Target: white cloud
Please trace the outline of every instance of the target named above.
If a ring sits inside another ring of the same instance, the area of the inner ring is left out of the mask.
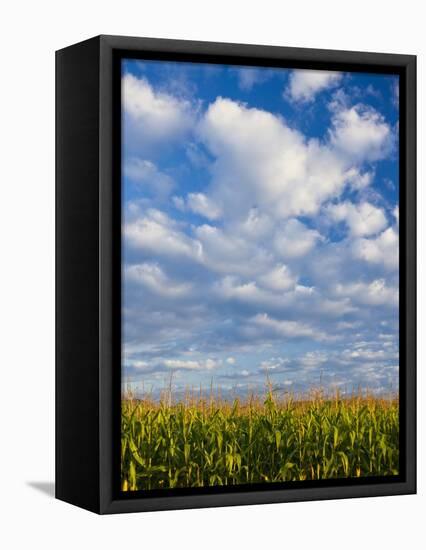
[[[202,253],[202,247],[200,243],[192,239],[179,229],[178,225],[165,214],[159,210],[149,209],[146,214],[126,224],[124,228],[124,234],[129,244],[137,248],[148,250],[157,254],[162,254],[176,256],[182,256],[197,260],[201,259]]]
[[[174,182],[172,178],[163,172],[161,172],[153,162],[135,157],[132,157],[125,161],[123,169],[124,176],[126,177],[135,184],[149,190],[153,195],[159,197],[159,198],[168,196],[174,187]]]
[[[325,352],[315,351],[311,351],[305,353],[299,360],[300,364],[304,367],[309,368],[314,368],[318,367],[323,364],[328,360],[328,356]]]
[[[247,281],[243,281],[239,278],[234,276],[226,276],[215,282],[213,287],[215,292],[222,300],[229,301],[236,301],[240,303],[253,306],[257,308],[279,310],[297,305],[300,307],[300,303],[304,300],[316,299],[311,289],[298,285],[294,286],[295,280],[288,274],[284,270],[279,273],[274,274],[273,279],[268,281],[273,283],[275,288],[262,288],[255,280]],[[276,288],[284,284],[288,287],[285,292],[283,288]],[[262,275],[259,279],[263,284],[265,276]]]
[[[251,242],[237,233],[232,231],[228,231],[208,224],[204,224],[195,228],[194,233],[203,250],[203,264],[210,269],[216,272],[249,276],[263,271],[270,262],[270,254],[267,250],[257,247],[256,244]]]
[[[209,371],[218,368],[222,366],[222,362],[220,359],[208,358],[210,357],[194,360],[190,360],[178,358],[157,358],[151,361],[139,360],[130,360],[127,365],[133,375],[139,375],[143,374],[148,375],[169,371]]]
[[[234,357],[229,357],[226,359],[226,363],[230,364],[232,365],[236,363],[236,361]]]
[[[267,272],[259,278],[260,283],[270,289],[274,291],[285,291],[290,289],[294,287],[298,279],[294,277],[287,266],[282,264],[277,264],[274,268]]]
[[[234,71],[237,75],[240,89],[246,91],[250,91],[253,87],[255,85],[263,83],[272,77],[273,72],[266,68],[240,67]]]
[[[241,234],[244,238],[248,238],[252,242],[263,238],[269,235],[274,230],[274,224],[270,216],[264,213],[261,213],[257,207],[251,207],[246,217],[242,221],[238,221],[232,229]]]
[[[349,228],[351,235],[355,237],[369,236],[377,233],[385,228],[387,224],[385,213],[381,208],[378,208],[367,202],[356,204],[347,201],[342,203],[331,205],[326,209],[332,220],[338,222],[345,222]]]
[[[246,106],[228,99],[218,98],[209,107],[199,127],[199,135],[215,159],[212,168],[211,198],[221,207],[226,219],[246,218],[251,209],[256,208],[261,212],[281,218],[302,215],[314,215],[324,201],[340,194],[345,185],[347,167],[339,156],[329,147],[314,140],[307,141],[301,133],[288,127],[283,119],[268,112]]]
[[[262,361],[259,367],[259,372],[265,372],[273,374],[276,373],[281,373],[286,371],[288,366],[290,362],[290,358],[274,357],[270,358],[270,359]]]
[[[138,78],[131,74],[126,74],[122,80],[122,92],[124,111],[128,117],[125,127],[127,131],[137,131],[139,140],[150,140],[154,141],[173,138],[180,135],[191,127],[194,123],[194,111],[190,102],[160,91],[156,91],[146,78]]]
[[[349,107],[338,102],[333,102],[330,107],[334,112],[332,119],[332,127],[329,132],[330,142],[337,151],[356,162],[369,161],[377,161],[387,156],[392,149],[394,137],[391,128],[382,115],[370,106],[359,104]]]
[[[221,215],[221,210],[214,204],[212,200],[208,198],[205,194],[201,193],[190,193],[187,198],[188,207],[194,212],[203,216],[210,220],[214,220],[218,219]]]
[[[353,189],[357,191],[364,189],[369,186],[372,182],[375,174],[374,171],[368,171],[362,172],[357,168],[352,167],[347,171],[346,175],[347,181],[351,187]]]
[[[211,370],[216,368],[221,365],[221,361],[216,360],[211,358],[208,358],[204,360],[193,360],[171,359],[166,359],[162,362],[166,367],[170,369],[183,370]]]
[[[359,282],[342,284],[342,283],[337,284],[335,291],[338,296],[350,297],[356,302],[363,304],[374,306],[393,306],[398,305],[399,295],[398,288],[387,286],[385,279],[377,279],[369,283]]]
[[[184,211],[189,210],[212,221],[221,217],[221,209],[215,204],[213,200],[202,193],[189,193],[185,200],[183,197],[174,196],[173,199],[175,205],[179,210]]]
[[[368,362],[385,361],[390,359],[394,359],[398,357],[398,353],[386,351],[382,349],[375,350],[371,349],[364,349],[345,349],[342,353],[342,358],[345,360],[353,360],[357,361]]]
[[[315,230],[307,228],[305,225],[296,219],[290,219],[282,224],[278,229],[276,233],[274,242],[275,248],[279,255],[285,258],[296,258],[304,256],[312,250],[318,241],[323,240],[319,232]]]
[[[136,360],[132,362],[132,367],[142,370],[151,368],[148,362],[140,360]]]
[[[226,276],[215,284],[215,291],[219,296],[228,300],[237,300],[243,302],[257,304],[267,304],[265,303],[273,304],[275,300],[274,295],[258,287],[255,281],[245,282],[240,282],[235,276]]]
[[[393,227],[390,227],[382,232],[378,237],[369,239],[364,238],[356,239],[352,245],[353,255],[357,258],[372,264],[379,264],[384,266],[389,269],[397,269],[399,264],[399,239],[398,234]]]
[[[399,207],[400,206],[396,205],[392,213],[393,213],[394,216],[398,225],[399,225]]]
[[[357,311],[357,308],[352,305],[350,299],[346,297],[341,299],[331,299],[327,297],[327,293],[323,293],[322,297],[315,306],[316,306],[313,310],[321,313],[324,317],[324,318],[328,317],[337,318],[349,313],[353,313]]]
[[[251,307],[251,309],[283,313],[288,311],[292,316],[296,312],[304,318],[314,315],[324,318],[333,318],[354,312],[358,309],[353,306],[348,298],[327,297],[327,294],[317,292],[315,288],[297,284],[290,286],[285,290],[278,288],[265,288],[259,285],[258,281],[245,281],[233,276],[226,276],[214,283],[213,288],[216,295],[224,302],[233,301]],[[264,275],[259,277],[259,284],[263,285]]]
[[[285,92],[285,95],[294,101],[303,102],[311,102],[319,92],[333,87],[340,83],[342,78],[342,74],[338,72],[319,70],[294,70],[290,75],[289,84]]]
[[[187,296],[191,290],[191,285],[187,283],[178,283],[171,280],[164,272],[158,264],[150,263],[141,263],[143,264],[132,265],[126,268],[125,275],[129,280],[143,285],[151,291],[164,297],[173,298],[177,298]]]
[[[301,322],[288,320],[279,320],[271,317],[265,313],[260,313],[250,319],[251,323],[259,328],[264,329],[273,333],[277,336],[288,338],[307,338],[317,340],[323,340],[327,338],[326,334],[324,332],[316,330],[309,325]]]
[[[236,371],[234,371],[230,372],[232,373],[219,375],[221,378],[225,379],[236,380],[241,379],[248,378],[253,375],[253,373],[246,369],[242,369],[244,370]]]

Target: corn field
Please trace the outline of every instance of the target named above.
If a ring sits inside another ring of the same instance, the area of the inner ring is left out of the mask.
[[[236,400],[232,403],[212,399],[175,403],[122,398],[121,481],[123,491],[244,484],[251,483],[370,476],[398,475],[399,406],[396,398],[381,399],[372,397],[330,398],[320,396],[298,401],[290,399],[280,402],[271,393],[262,400],[252,397],[244,401]]]

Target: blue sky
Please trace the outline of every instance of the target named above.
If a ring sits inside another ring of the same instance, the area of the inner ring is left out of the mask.
[[[172,379],[176,395],[190,387],[221,387],[223,395],[263,390],[267,376],[278,392],[301,392],[318,383],[347,392],[360,387],[381,393],[398,388],[398,77],[383,75],[124,60],[122,68],[123,317],[123,382],[156,394]]]

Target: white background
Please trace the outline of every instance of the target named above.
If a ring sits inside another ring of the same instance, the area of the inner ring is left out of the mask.
[[[419,496],[411,496],[154,513],[99,517],[53,499],[54,457],[54,50],[101,33],[157,37],[418,54],[418,153],[418,207],[425,205],[424,176],[424,104],[425,84],[424,63],[426,45],[421,1],[322,0],[300,1],[198,0],[104,1],[96,0],[14,1],[3,5],[0,26],[1,83],[0,120],[2,146],[0,212],[1,265],[0,272],[1,352],[0,513],[0,544],[4,548],[111,548],[253,548],[387,548],[421,548],[425,538],[424,456],[425,452],[424,327],[425,216],[419,215],[418,270],[419,282]]]

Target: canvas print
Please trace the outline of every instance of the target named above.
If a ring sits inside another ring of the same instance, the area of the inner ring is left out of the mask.
[[[399,472],[399,81],[396,75],[123,59],[121,69],[122,312],[121,491],[139,492],[299,482],[396,476]]]

